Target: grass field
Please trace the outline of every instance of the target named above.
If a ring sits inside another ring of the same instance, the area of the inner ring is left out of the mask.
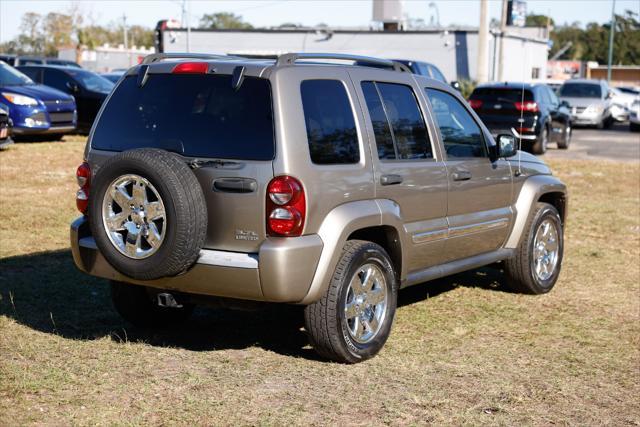
[[[352,367],[317,360],[289,310],[276,307],[254,312],[201,309],[183,328],[162,332],[141,331],[124,323],[111,307],[105,282],[81,274],[74,269],[68,247],[68,223],[76,216],[74,172],[82,157],[83,141],[70,139],[63,143],[17,144],[0,155],[0,425],[49,424],[279,424],[502,424],[640,425],[640,168],[639,164],[565,160],[551,162],[554,172],[569,185],[571,196],[563,273],[552,293],[535,297],[504,292],[499,272],[483,269],[401,291],[395,327],[385,349],[373,360]]]

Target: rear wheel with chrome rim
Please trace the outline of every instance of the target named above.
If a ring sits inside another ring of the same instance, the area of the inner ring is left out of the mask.
[[[508,286],[515,291],[530,294],[540,294],[548,292],[553,288],[559,276],[563,255],[563,227],[561,218],[556,208],[548,203],[537,203],[535,209],[528,223],[520,244],[516,251],[516,256],[505,261],[505,272]]]
[[[372,242],[353,240],[347,242],[328,289],[321,299],[305,308],[305,326],[314,349],[322,356],[339,362],[354,363],[368,359],[378,353],[389,336],[397,302],[397,283],[395,271],[387,253],[383,248]]]

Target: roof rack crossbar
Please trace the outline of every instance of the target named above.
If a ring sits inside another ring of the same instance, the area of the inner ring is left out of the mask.
[[[277,56],[276,65],[280,66],[287,65],[294,65],[297,60],[312,59],[327,59],[344,60],[377,65],[386,66],[392,68],[397,71],[411,72],[404,64],[391,60],[366,56],[348,54],[332,53],[308,53],[288,53]]]
[[[165,59],[221,59],[219,60],[226,59],[228,60],[233,59],[237,59],[237,57],[231,57],[226,55],[212,54],[188,53],[154,53],[146,56],[141,63],[141,65],[149,64],[161,61]]]

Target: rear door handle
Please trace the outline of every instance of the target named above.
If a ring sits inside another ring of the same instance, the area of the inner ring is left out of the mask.
[[[380,183],[384,186],[389,185],[393,185],[402,183],[403,179],[401,175],[391,174],[387,174],[389,175],[382,175],[380,179]]]
[[[451,178],[455,181],[464,181],[469,180],[473,177],[472,176],[471,172],[462,170],[464,171],[458,171],[453,173]]]
[[[218,178],[213,183],[213,187],[214,191],[222,192],[237,193],[251,193],[257,191],[257,184],[254,179],[246,178]]]

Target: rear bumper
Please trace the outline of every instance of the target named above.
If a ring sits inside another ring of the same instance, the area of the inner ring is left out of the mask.
[[[261,246],[258,254],[251,254],[202,249],[199,259],[191,268],[181,275],[148,281],[143,281],[130,278],[115,270],[100,253],[90,232],[87,220],[82,216],[71,223],[70,234],[71,246],[74,262],[80,270],[94,276],[167,290],[194,294],[263,301],[296,303],[304,299],[310,288],[323,247],[322,239],[317,235],[311,235],[293,238],[282,238],[268,239]]]

